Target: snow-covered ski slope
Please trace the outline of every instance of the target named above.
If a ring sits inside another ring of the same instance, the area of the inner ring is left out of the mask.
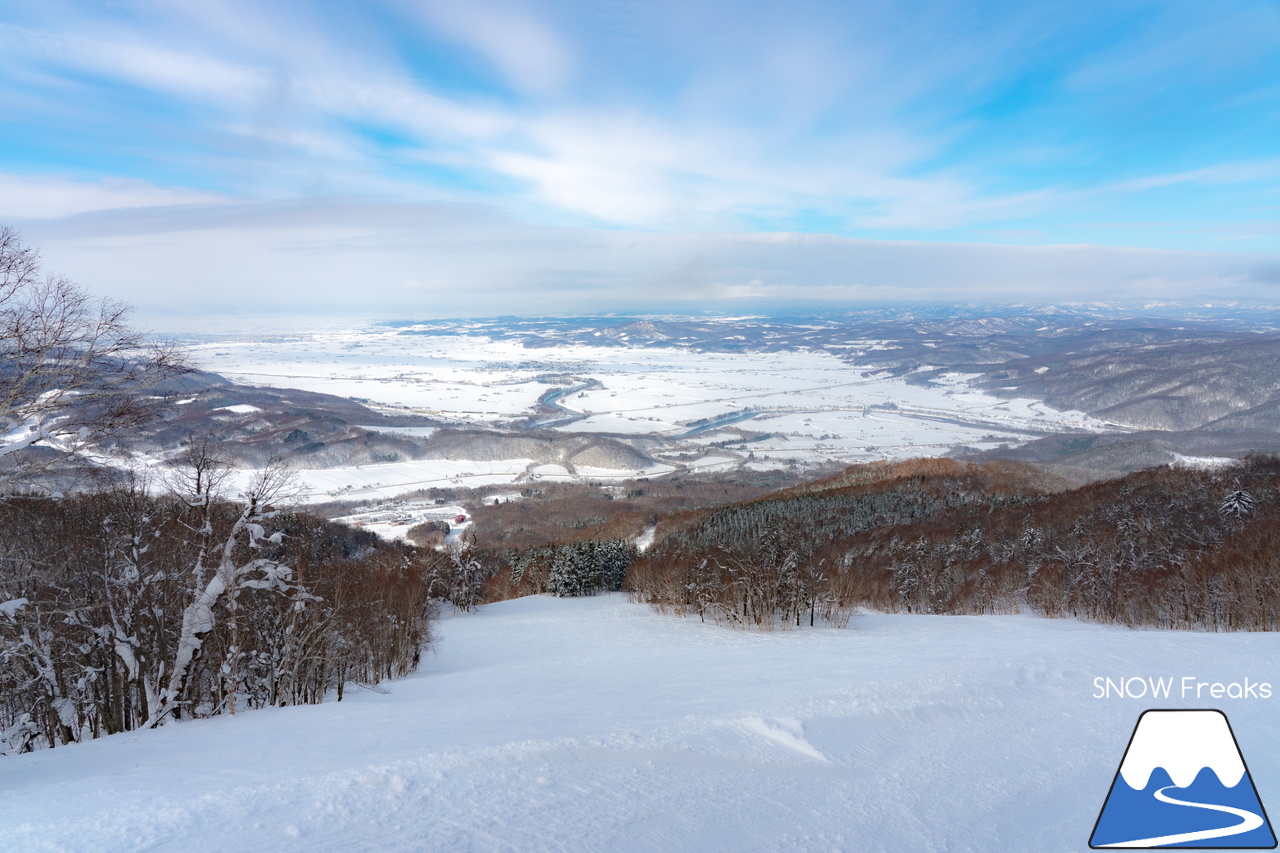
[[[583,599],[530,598],[496,604],[439,624],[439,643],[416,676],[389,685],[386,693],[357,692],[339,704],[255,712],[0,759],[0,851],[365,851],[808,851],[1083,851],[1136,720],[1147,707],[1208,707],[1207,701],[1093,699],[1095,676],[1193,676],[1207,681],[1272,680],[1280,635],[1214,635],[1134,630],[1031,617],[857,616],[848,629],[745,633],[665,615],[614,595]],[[1280,799],[1280,700],[1222,700],[1264,802]]]

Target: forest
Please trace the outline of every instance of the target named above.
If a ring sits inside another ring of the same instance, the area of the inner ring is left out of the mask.
[[[431,623],[440,601],[468,610],[477,604],[483,579],[479,564],[463,555],[384,542],[371,533],[284,508],[289,478],[270,470],[236,500],[219,497],[207,472],[185,480],[189,490],[159,488],[145,478],[60,498],[15,494],[0,502],[0,752],[23,752],[161,724],[170,719],[207,717],[249,708],[341,701],[345,690],[367,688],[414,671],[431,641]]]
[[[847,625],[860,609],[927,614],[1028,612],[1139,627],[1220,631],[1280,628],[1280,458],[1259,455],[1217,470],[1165,466],[1071,489],[1032,464],[928,459],[854,466],[834,476],[729,504],[711,499],[725,485],[690,484],[690,507],[641,517],[623,505],[585,525],[564,518],[521,533],[522,547],[511,547],[510,529],[493,525],[495,545],[482,532],[452,549],[387,542],[368,532],[288,508],[288,473],[271,468],[234,501],[219,496],[217,459],[197,443],[161,486],[140,477],[63,497],[13,494],[0,503],[0,751],[13,752],[248,708],[321,702],[413,671],[431,640],[431,619],[441,604],[467,611],[485,602],[541,593],[574,597],[619,589],[661,610],[751,630]],[[563,510],[601,497],[565,490],[549,500]],[[637,548],[635,526],[655,522],[651,546]],[[535,517],[534,497],[518,511]]]
[[[398,543],[288,507],[288,472],[269,468],[237,499],[219,498],[217,455],[197,442],[161,485],[140,477],[63,497],[12,494],[0,503],[0,751],[15,752],[242,709],[320,702],[412,672],[431,641],[431,622],[440,605],[466,610],[491,601],[541,593],[572,597],[619,589],[660,610],[750,630],[845,626],[862,609],[926,614],[1026,612],[1141,627],[1216,631],[1275,630],[1280,626],[1280,457],[1255,456],[1223,469],[1154,468],[1072,489],[1031,464],[927,459],[853,466],[831,477],[728,503],[715,499],[738,488],[724,483],[667,483],[655,490],[671,512],[638,511],[589,489],[562,488],[545,500],[557,510],[536,525],[538,496],[489,511],[531,525],[482,525],[457,548]],[[635,534],[649,524],[652,543],[641,552]]]
[[[1063,488],[1035,466],[1005,462],[978,464],[939,459],[854,467],[835,477],[756,500],[670,518],[660,523],[654,545],[630,567],[625,585],[635,597],[662,608],[728,624],[760,628],[842,623],[859,607],[914,613],[1004,613],[1025,611],[1133,626],[1203,630],[1275,630],[1280,624],[1280,519],[1275,510],[1280,458],[1257,456],[1218,470],[1171,467],[1154,468],[1073,489]]]

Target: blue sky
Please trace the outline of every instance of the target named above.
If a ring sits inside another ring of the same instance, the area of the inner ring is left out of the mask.
[[[460,290],[505,300],[516,310],[596,308],[657,294],[699,300],[827,298],[1220,297],[1271,299],[1280,271],[1280,0],[1037,2],[565,2],[392,0],[356,2],[8,0],[0,9],[0,221],[17,226],[55,264],[88,285],[160,310],[256,299],[266,307],[353,304],[353,280],[371,311],[418,310]]]

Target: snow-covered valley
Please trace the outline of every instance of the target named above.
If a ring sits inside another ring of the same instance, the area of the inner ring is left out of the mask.
[[[515,456],[407,458],[356,465],[304,465],[299,475],[310,499],[389,498],[422,488],[527,483],[533,480],[617,480],[683,471],[699,472],[790,467],[801,470],[863,462],[992,450],[1056,433],[1096,434],[1123,430],[1077,411],[1058,411],[1032,398],[998,398],[973,386],[974,377],[955,371],[916,380],[880,363],[884,341],[855,339],[838,349],[804,348],[733,352],[566,341],[549,346],[465,327],[446,331],[368,323],[317,326],[264,331],[240,330],[183,338],[194,364],[246,385],[299,389],[351,398],[386,414],[420,416],[454,429],[539,430],[548,435],[604,435],[635,448],[649,461],[564,465]],[[434,427],[404,427],[395,434],[429,436]],[[245,412],[243,428],[252,431],[252,413]]]
[[[1026,616],[858,615],[848,628],[748,633],[660,614],[619,594],[580,599],[524,598],[440,621],[437,643],[417,674],[374,691],[350,692],[342,703],[244,713],[0,759],[0,849],[32,851],[223,850],[589,850],[593,851],[758,850],[1083,850],[1138,715],[1147,707],[1220,707],[1228,714],[1264,803],[1280,795],[1280,726],[1273,699],[1146,698],[1096,698],[1095,678],[1193,677],[1206,682],[1272,681],[1280,637],[1263,633],[1220,635],[1135,630]]]

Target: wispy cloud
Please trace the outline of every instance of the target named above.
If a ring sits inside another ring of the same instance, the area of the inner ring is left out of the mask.
[[[1278,119],[1240,94],[1268,90],[1280,69],[1280,17],[1264,4],[1111,3],[986,5],[947,0],[851,5],[823,0],[800,4],[611,0],[577,6],[544,0],[309,2],[305,0],[133,0],[107,5],[70,0],[15,0],[0,11],[0,107],[7,119],[0,150],[0,215],[55,240],[95,231],[137,246],[181,242],[142,225],[147,209],[179,209],[190,234],[208,234],[210,215],[246,241],[283,289],[296,285],[273,259],[306,251],[350,259],[353,245],[379,245],[390,253],[385,280],[443,281],[449,275],[507,282],[598,280],[605,291],[629,275],[632,241],[668,264],[639,264],[652,275],[675,282],[725,233],[746,278],[693,277],[730,288],[845,288],[888,286],[848,281],[875,255],[925,277],[945,274],[906,262],[926,241],[1079,243],[1097,239],[1120,245],[1280,251],[1280,235],[1258,224],[1256,209],[1276,204]],[[421,211],[422,206],[459,212],[500,211],[503,225],[490,237],[543,273],[533,274],[432,241],[387,246],[372,227],[371,210]],[[845,238],[908,240],[901,253],[794,243],[774,261],[811,270],[793,282],[772,279],[747,234],[826,232]],[[256,238],[248,224],[284,210],[313,212]],[[834,265],[823,279],[797,259],[802,251]],[[360,211],[353,231],[315,211]],[[561,258],[522,248],[526,239],[560,248]]]
[[[1157,174],[1118,183],[1105,189],[1118,192],[1139,191],[1167,187],[1182,184],[1194,184],[1213,186],[1262,182],[1280,184],[1280,159],[1270,159],[1241,162],[1223,163],[1201,168],[1166,174]]]
[[[119,212],[140,209],[171,208],[179,206],[225,203],[230,200],[224,196],[187,189],[158,187],[140,180],[115,178],[92,182],[83,182],[49,175],[29,176],[0,173],[0,222],[19,223],[31,220],[58,220],[86,213],[105,211]]]
[[[430,2],[409,4],[409,8],[420,13],[429,28],[461,42],[476,51],[497,68],[511,85],[518,89],[543,94],[552,93],[567,81],[573,62],[570,49],[554,31],[527,10],[513,3],[498,3],[480,0],[464,3],[430,0]]]

